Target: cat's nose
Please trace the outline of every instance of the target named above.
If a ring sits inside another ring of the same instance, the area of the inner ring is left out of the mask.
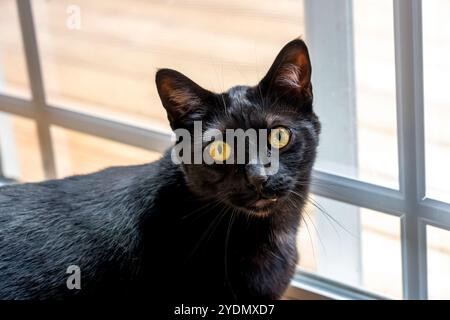
[[[249,165],[246,165],[246,174],[249,184],[256,189],[256,190],[260,195],[262,192],[262,190],[268,179],[264,166],[251,164],[247,164]]]

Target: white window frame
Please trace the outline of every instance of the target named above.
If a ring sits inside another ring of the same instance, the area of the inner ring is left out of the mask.
[[[402,272],[403,276],[403,298],[408,299],[427,299],[427,249],[426,226],[430,225],[450,230],[450,204],[426,197],[425,178],[424,100],[423,93],[422,16],[421,0],[393,0],[394,8],[395,56],[399,169],[399,190],[394,190],[377,185],[315,170],[312,177],[317,181],[312,186],[312,192],[317,195],[350,204],[386,213],[400,218],[401,222]],[[0,111],[34,120],[36,122],[45,178],[56,178],[55,157],[50,130],[51,124],[87,134],[158,152],[164,152],[171,144],[171,135],[165,132],[140,127],[68,110],[58,106],[49,105],[46,100],[35,29],[30,0],[16,0],[32,98],[28,100],[16,97],[0,94]],[[298,271],[286,296],[295,298],[379,299],[383,297],[317,276]],[[312,0],[305,0],[305,8],[311,5]]]

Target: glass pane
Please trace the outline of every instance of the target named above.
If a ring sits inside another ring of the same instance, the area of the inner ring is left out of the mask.
[[[30,94],[26,66],[22,44],[22,41],[15,0],[2,0],[0,3],[0,85],[0,94],[5,94],[29,98]]]
[[[450,299],[450,231],[431,226],[427,226],[427,249],[428,271],[428,293],[429,299]]]
[[[396,298],[402,298],[401,246],[400,241],[400,221],[397,217],[320,197],[315,197],[304,216],[298,238],[300,261],[299,266],[301,270],[312,272],[324,277],[386,296]]]
[[[450,160],[450,111],[450,97],[448,93],[448,76],[450,72],[450,62],[448,58],[450,54],[450,2],[446,0],[428,0],[422,2],[423,10],[423,32],[424,72],[425,131],[426,145],[426,168],[427,196],[444,201],[450,202],[450,171],[448,167]]]
[[[323,122],[323,132],[317,165],[318,169],[378,184],[395,189],[398,188],[398,165],[396,119],[395,62],[393,15],[393,0],[353,0],[352,22],[341,19],[333,40],[328,41],[329,36],[327,32],[312,34],[322,40],[317,46],[315,53],[316,61],[318,56],[324,61],[318,61],[326,66],[315,81],[316,105]],[[352,35],[345,31],[354,29]],[[348,48],[344,47],[347,42]]]
[[[44,179],[43,169],[37,135],[36,125],[33,121],[19,117],[0,112],[0,146],[1,164],[3,175],[7,178],[17,180],[21,182],[30,182],[39,181]]]
[[[302,1],[283,0],[279,1],[266,0],[198,1],[177,0],[169,1],[111,1],[69,0],[55,1],[33,0],[37,23],[47,94],[50,102],[79,110],[144,125],[150,124],[168,128],[168,123],[154,84],[154,76],[157,68],[167,67],[181,71],[203,86],[212,90],[222,90],[237,84],[254,84],[264,75],[278,51],[288,41],[302,34]]]
[[[54,144],[58,177],[63,177],[78,174],[84,174],[94,172],[112,166],[119,166],[148,163],[160,158],[160,154],[112,141],[57,127],[52,127],[51,132]]]

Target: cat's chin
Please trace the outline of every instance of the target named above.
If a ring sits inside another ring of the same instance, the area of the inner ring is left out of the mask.
[[[276,200],[261,200],[248,206],[242,207],[244,206],[236,206],[232,205],[244,213],[252,216],[261,217],[266,217],[271,215],[273,211],[276,204]]]

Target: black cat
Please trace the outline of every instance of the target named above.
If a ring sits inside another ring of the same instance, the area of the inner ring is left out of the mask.
[[[173,129],[183,128],[192,131],[194,121],[201,120],[205,131],[211,126],[226,128],[281,129],[283,143],[280,147],[279,171],[272,175],[265,175],[259,164],[174,164],[169,150],[161,160],[147,165],[111,168],[92,174],[30,184],[12,185],[0,188],[0,299],[53,299],[86,298],[148,299],[191,301],[232,300],[264,300],[280,298],[289,284],[297,263],[296,235],[306,198],[321,125],[312,109],[311,65],[307,48],[303,40],[290,41],[281,51],[265,77],[255,87],[237,86],[222,94],[208,92],[175,70],[163,69],[155,74],[158,91]],[[79,266],[80,288],[68,288],[67,281],[72,274],[66,272],[71,265]]]

